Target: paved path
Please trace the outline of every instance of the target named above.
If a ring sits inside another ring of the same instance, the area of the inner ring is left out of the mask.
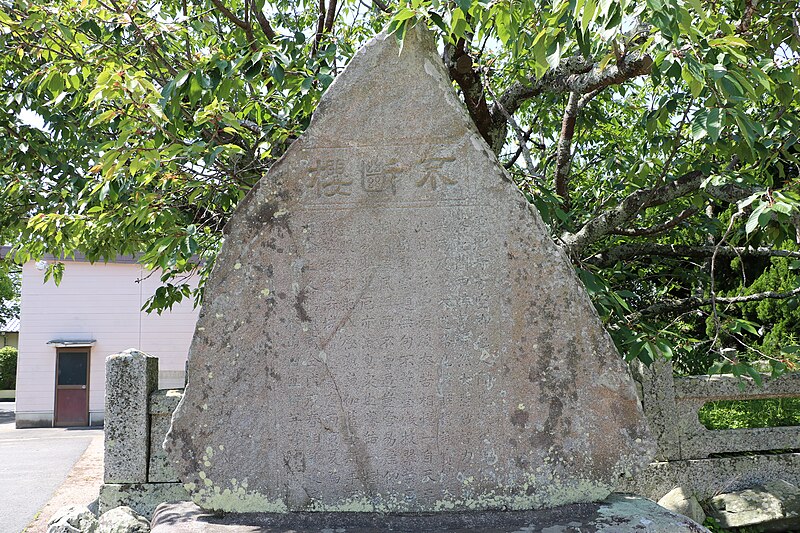
[[[102,435],[102,429],[78,429],[50,428],[17,430],[14,426],[14,403],[0,401],[0,533],[19,533],[27,526],[64,481],[75,463],[94,438]]]

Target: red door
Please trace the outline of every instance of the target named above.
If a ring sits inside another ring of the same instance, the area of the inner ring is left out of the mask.
[[[55,418],[54,425],[59,427],[78,426],[88,426],[88,416],[89,394],[88,386],[89,370],[89,348],[61,348],[57,350]]]

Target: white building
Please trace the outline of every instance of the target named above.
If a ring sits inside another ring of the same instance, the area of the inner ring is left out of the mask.
[[[185,301],[160,315],[141,311],[143,305],[161,283],[158,275],[151,275],[132,259],[120,259],[112,263],[89,263],[79,258],[65,261],[62,283],[44,282],[44,266],[31,261],[23,265],[16,399],[16,424],[18,428],[35,427],[100,425],[103,421],[105,388],[104,361],[108,355],[132,348],[158,356],[160,388],[182,387],[188,351],[199,310],[193,308],[193,302]]]

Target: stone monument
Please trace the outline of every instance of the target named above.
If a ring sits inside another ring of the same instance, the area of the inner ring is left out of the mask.
[[[394,37],[381,34],[360,50],[323,97],[309,127],[242,202],[226,229],[226,239],[206,289],[206,297],[190,352],[188,385],[164,444],[180,477],[196,503],[208,510],[278,513],[315,511],[401,513],[413,512],[527,510],[606,499],[621,477],[648,463],[654,449],[631,378],[565,254],[553,243],[538,213],[526,202],[476,130],[458,98],[427,31],[411,29],[400,52]]]

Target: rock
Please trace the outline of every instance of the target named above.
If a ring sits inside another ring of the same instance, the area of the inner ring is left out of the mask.
[[[800,489],[796,486],[783,480],[777,480],[744,490],[719,495],[712,498],[709,503],[709,515],[716,519],[722,527],[731,528],[758,526],[760,530],[793,531],[800,530]]]
[[[698,523],[701,524],[705,521],[706,516],[704,511],[696,497],[692,494],[685,491],[683,487],[676,487],[664,496],[658,501],[658,505],[676,513],[686,516]]]
[[[419,28],[408,31],[401,54],[394,37],[383,33],[363,47],[324,95],[307,131],[244,199],[226,227],[226,239],[212,273],[190,352],[188,388],[176,412],[165,445],[179,478],[202,507],[226,511],[418,511],[540,508],[606,498],[621,477],[648,463],[654,448],[630,376],[566,255],[550,240],[549,231],[481,138],[457,97],[431,35]]]
[[[85,506],[72,505],[61,508],[52,516],[48,522],[48,526],[47,533],[95,533],[98,528],[98,521],[94,514]]]
[[[100,516],[98,533],[150,533],[150,525],[147,519],[137,513],[129,507],[125,506],[120,506],[106,512]]]

